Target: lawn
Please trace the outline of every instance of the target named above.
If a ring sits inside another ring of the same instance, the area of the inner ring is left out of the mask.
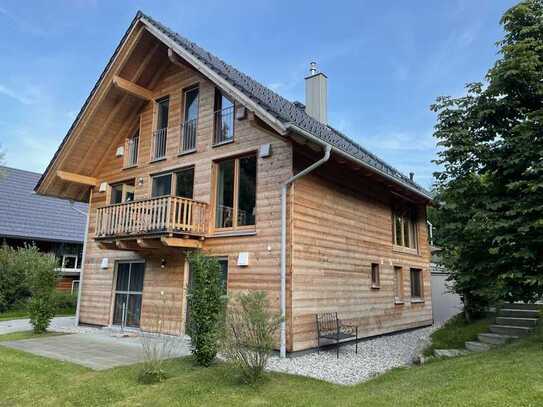
[[[473,354],[455,359],[437,360],[420,367],[396,369],[368,382],[353,386],[339,386],[311,379],[283,374],[270,374],[268,380],[256,387],[241,386],[228,366],[218,364],[208,369],[194,367],[189,357],[168,362],[169,379],[158,385],[140,385],[136,383],[137,366],[119,368],[98,372],[72,364],[48,359],[9,349],[0,347],[0,405],[38,405],[49,406],[68,405],[97,406],[111,405],[124,406],[213,406],[217,405],[226,406],[349,406],[354,405],[379,406],[535,406],[543,403],[543,334],[482,354]],[[0,341],[30,337],[30,332],[0,336]]]

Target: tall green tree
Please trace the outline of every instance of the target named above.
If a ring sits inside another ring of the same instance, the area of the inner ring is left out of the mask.
[[[437,163],[442,165],[443,171],[436,174],[436,200],[441,205],[435,216],[439,243],[443,248],[443,260],[452,272],[453,288],[465,298],[467,312],[475,312],[487,303],[502,300],[532,301],[543,294],[543,0],[525,0],[505,12],[500,22],[505,32],[504,39],[498,42],[499,56],[494,66],[488,71],[484,83],[467,84],[467,95],[459,98],[439,97],[431,109],[439,114],[434,134],[442,148]]]

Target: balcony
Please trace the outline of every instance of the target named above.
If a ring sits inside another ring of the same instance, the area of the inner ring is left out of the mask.
[[[97,209],[95,239],[114,246],[119,249],[133,250],[151,248],[158,245],[180,247],[201,247],[201,242],[207,232],[208,222],[207,204],[182,197],[167,196],[106,206]]]

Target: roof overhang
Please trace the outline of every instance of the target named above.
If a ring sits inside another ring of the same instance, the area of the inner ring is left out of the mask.
[[[329,146],[332,152],[341,156],[379,175],[402,188],[407,190],[421,198],[430,202],[434,199],[429,195],[409,184],[401,181],[397,178],[393,177],[385,172],[378,169],[344,151],[329,143],[317,137],[311,133],[291,123],[287,124],[288,129],[304,137],[313,142],[325,147]]]

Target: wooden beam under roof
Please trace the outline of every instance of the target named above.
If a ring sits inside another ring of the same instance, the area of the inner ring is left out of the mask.
[[[152,91],[126,79],[122,78],[118,75],[114,75],[112,81],[115,86],[120,89],[128,93],[141,99],[149,101],[153,99],[153,93]]]
[[[96,186],[98,182],[96,178],[74,173],[58,170],[57,169],[56,175],[62,180],[68,182],[85,185],[92,186]]]
[[[151,239],[137,238],[137,243],[140,248],[147,249],[159,249],[164,247],[164,246],[159,239]]]

